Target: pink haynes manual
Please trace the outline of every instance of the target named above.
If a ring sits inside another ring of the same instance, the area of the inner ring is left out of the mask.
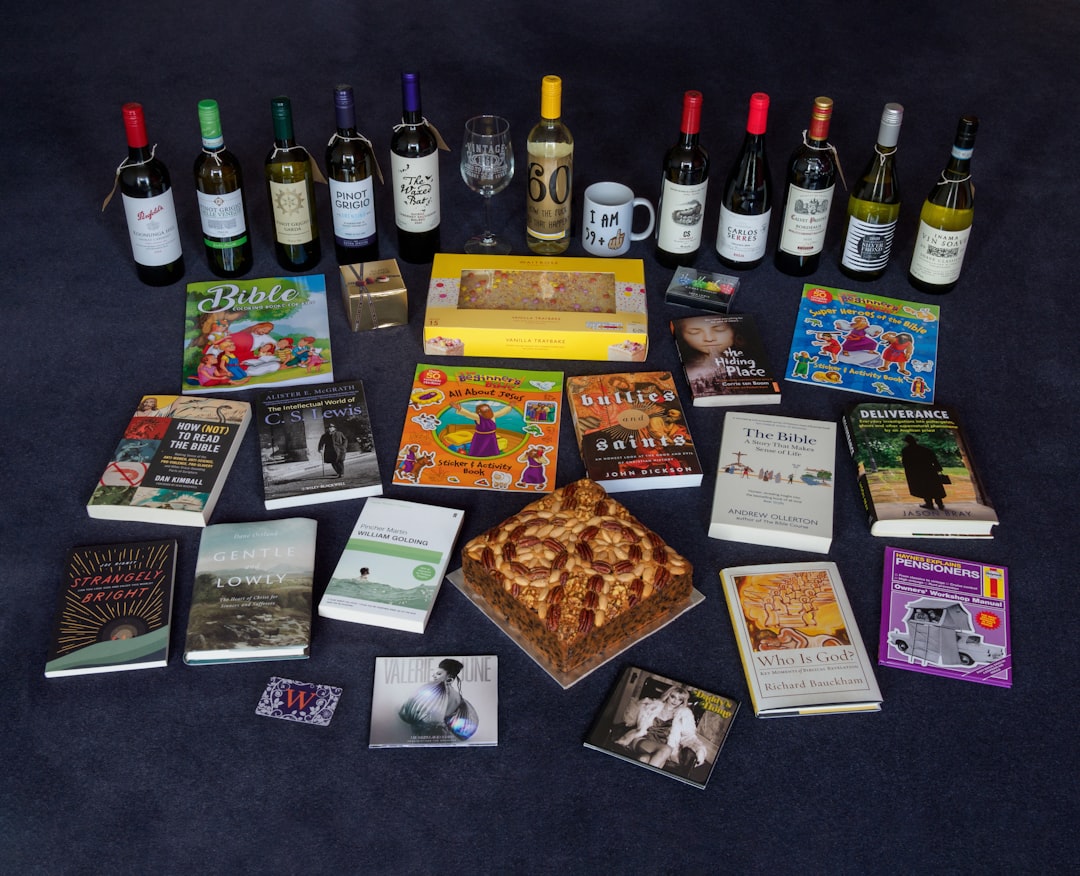
[[[1008,575],[1006,567],[991,565],[887,547],[885,556],[879,664],[909,670],[1003,687],[1012,686],[1012,660],[1008,606]]]

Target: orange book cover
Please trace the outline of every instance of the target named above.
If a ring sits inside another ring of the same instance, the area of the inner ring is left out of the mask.
[[[563,382],[563,372],[480,367],[419,364],[415,372],[393,476],[394,484],[526,492],[551,492],[555,487]]]

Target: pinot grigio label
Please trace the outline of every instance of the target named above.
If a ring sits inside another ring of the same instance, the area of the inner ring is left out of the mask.
[[[138,198],[122,195],[134,260],[143,266],[157,266],[168,265],[180,258],[182,253],[178,226],[172,190],[168,189],[163,194],[147,198]]]
[[[332,179],[328,180],[330,192],[335,237],[338,244],[344,246],[365,246],[376,234],[373,184],[372,177],[354,182],[348,182]]]

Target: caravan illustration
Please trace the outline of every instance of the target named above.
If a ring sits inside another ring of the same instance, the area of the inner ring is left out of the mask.
[[[952,666],[990,663],[1003,657],[1006,649],[985,643],[981,635],[973,631],[971,616],[965,606],[957,601],[925,597],[906,604],[907,612],[903,622],[907,632],[894,630],[889,633],[889,644],[909,657],[931,665]]]

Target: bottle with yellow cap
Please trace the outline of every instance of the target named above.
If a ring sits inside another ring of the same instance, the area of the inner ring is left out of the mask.
[[[527,180],[527,243],[533,253],[548,255],[560,254],[566,251],[570,240],[573,149],[573,137],[561,119],[562,82],[558,76],[549,75],[544,77],[542,84],[541,118],[529,133],[527,140],[528,167]]]

